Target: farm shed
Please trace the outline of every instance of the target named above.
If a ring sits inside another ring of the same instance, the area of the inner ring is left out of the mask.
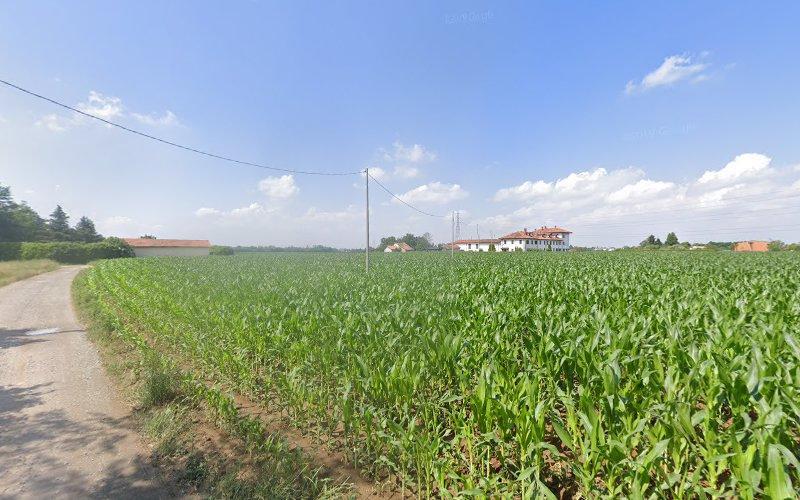
[[[210,242],[206,240],[157,239],[145,238],[125,238],[124,241],[133,248],[136,257],[171,256],[208,256],[210,251]]]
[[[735,243],[733,250],[737,252],[768,252],[768,242],[764,241],[743,241]]]
[[[405,253],[414,250],[411,246],[404,242],[399,242],[390,245],[385,248],[384,252],[388,253],[397,252]]]

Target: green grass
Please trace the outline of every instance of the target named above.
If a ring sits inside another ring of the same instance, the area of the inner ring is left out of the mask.
[[[591,253],[559,254],[543,253],[458,255],[454,261],[444,254],[376,255],[369,277],[359,256],[278,254],[220,258],[123,260],[102,262],[86,273],[87,288],[114,312],[117,322],[142,326],[169,357],[188,361],[195,372],[287,416],[294,426],[337,441],[353,463],[378,479],[391,478],[420,496],[538,496],[673,497],[722,496],[786,498],[800,493],[797,458],[800,439],[800,259],[795,254],[671,253]]]
[[[43,273],[57,269],[59,264],[51,260],[41,259],[39,260],[11,261],[0,262],[0,286],[4,286],[13,282],[18,281]]]

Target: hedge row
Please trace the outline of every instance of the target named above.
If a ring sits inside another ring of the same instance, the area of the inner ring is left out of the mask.
[[[63,242],[33,242],[11,243],[0,243],[0,261],[11,260],[50,259],[61,263],[76,264],[83,264],[94,260],[130,257],[134,256],[133,249],[123,241],[117,238],[109,238],[101,242],[93,243]]]

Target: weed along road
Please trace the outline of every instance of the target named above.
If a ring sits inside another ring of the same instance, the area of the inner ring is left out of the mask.
[[[165,498],[171,495],[148,462],[146,449],[130,426],[130,412],[118,398],[100,363],[97,351],[87,338],[73,311],[70,296],[70,284],[81,267],[69,266],[0,288],[0,498]]]

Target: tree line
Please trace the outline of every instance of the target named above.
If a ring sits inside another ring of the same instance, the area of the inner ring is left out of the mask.
[[[381,251],[385,250],[385,248],[393,244],[402,242],[407,244],[415,250],[427,250],[439,248],[433,243],[433,239],[430,233],[427,232],[420,236],[409,233],[399,237],[392,236],[382,237],[380,243],[376,249],[376,250]]]
[[[10,187],[0,184],[0,242],[44,242],[61,241],[84,242],[88,243],[103,241],[103,236],[97,233],[94,222],[86,216],[82,216],[74,226],[70,226],[69,217],[59,204],[46,219],[42,217],[25,202],[16,202],[13,198]]]
[[[679,248],[683,247],[688,248],[697,245],[713,250],[732,250],[736,242],[729,241],[711,241],[701,244],[685,242],[679,242],[678,238],[675,232],[669,232],[662,243],[661,239],[651,234],[647,237],[639,244],[639,248],[647,249],[672,248]],[[770,251],[781,251],[786,250],[793,251],[800,250],[800,244],[797,243],[787,244],[779,240],[773,240],[768,243],[768,247]]]

